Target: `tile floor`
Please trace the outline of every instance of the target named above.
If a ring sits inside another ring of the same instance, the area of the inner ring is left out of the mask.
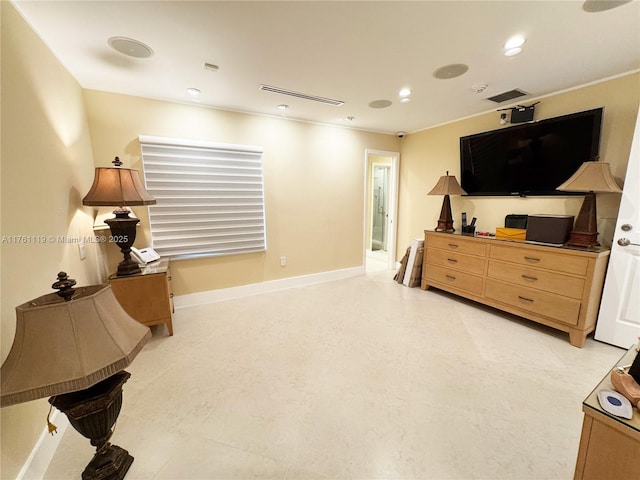
[[[133,375],[124,388],[124,403],[113,442],[129,450],[136,458],[126,479],[572,479],[582,422],[581,402],[624,352],[589,338],[582,349],[570,346],[567,335],[439,292],[404,287],[391,280],[395,272],[382,270],[354,278],[183,309],[175,312],[173,337],[167,337],[164,327],[156,327],[153,338],[128,369]],[[65,432],[45,479],[77,479],[93,452],[88,442],[70,427]]]
[[[366,255],[366,264],[365,262],[366,271],[369,273],[387,269],[388,261],[388,253],[383,250],[379,250],[375,251],[367,250]]]

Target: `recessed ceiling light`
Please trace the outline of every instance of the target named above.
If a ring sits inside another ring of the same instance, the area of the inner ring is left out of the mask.
[[[389,107],[393,103],[391,101],[387,100],[376,100],[369,103],[369,107],[378,109],[385,108]]]
[[[525,41],[524,37],[517,35],[519,36],[510,37],[512,38],[508,39],[504,46],[505,49],[507,50],[515,48],[520,47],[525,43]]]
[[[469,67],[463,64],[451,64],[439,68],[433,72],[433,77],[440,79],[449,79],[457,77],[462,75],[467,72]]]
[[[512,48],[506,51],[505,51],[504,55],[509,57],[514,56],[522,52],[522,48],[518,47],[515,48]]]
[[[410,98],[408,97],[403,97],[405,98],[401,98],[400,101],[402,103],[406,103],[410,102]]]
[[[412,91],[411,89],[407,88],[402,88],[399,92],[398,96],[399,95],[401,97],[408,97],[411,95]]]
[[[201,91],[200,90],[196,88],[191,87],[186,89],[187,92],[190,96],[195,97],[199,96],[201,93]]]
[[[216,72],[219,70],[219,66],[214,64],[206,63],[204,63],[204,67],[207,71],[208,70]]]
[[[112,37],[108,39],[108,44],[115,50],[125,55],[137,58],[147,58],[153,56],[153,50],[148,46],[137,40],[125,37]]]
[[[350,122],[351,122],[356,119],[355,118],[354,116],[348,116],[343,119]]]
[[[283,111],[288,109],[289,107],[289,106],[285,104],[281,104],[277,106],[277,108]]]

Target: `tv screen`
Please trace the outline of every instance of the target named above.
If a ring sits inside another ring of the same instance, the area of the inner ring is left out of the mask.
[[[555,189],[569,178],[583,162],[591,161],[598,156],[603,108],[581,112],[468,136],[460,137],[461,179],[461,187],[471,196],[493,195],[500,196],[566,195],[570,192],[560,192]]]

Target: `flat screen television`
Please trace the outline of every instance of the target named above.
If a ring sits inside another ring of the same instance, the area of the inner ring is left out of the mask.
[[[556,188],[569,178],[584,161],[591,161],[598,156],[603,108],[581,112],[472,135],[460,138],[461,184],[468,196],[534,196],[567,195],[572,193],[556,191]]]

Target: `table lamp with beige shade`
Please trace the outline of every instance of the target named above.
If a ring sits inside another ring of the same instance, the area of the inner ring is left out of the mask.
[[[465,195],[466,193],[460,186],[454,176],[450,176],[448,170],[445,176],[441,176],[437,183],[427,195],[444,195],[443,204],[437,226],[435,230],[451,233],[455,232],[453,225],[453,219],[451,210],[450,195]]]
[[[584,200],[566,245],[590,248],[600,245],[597,240],[598,233],[597,228],[596,197],[595,193],[621,193],[622,191],[611,174],[610,165],[599,161],[597,157],[594,161],[584,162],[571,177],[557,188],[556,190],[574,192],[586,192]]]

